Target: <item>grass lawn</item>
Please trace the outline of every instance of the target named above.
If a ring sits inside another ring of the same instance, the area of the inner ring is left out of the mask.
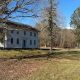
[[[24,78],[23,80],[80,80],[80,61],[76,60],[61,59],[52,59],[49,61],[50,60],[45,60],[43,65],[41,65],[39,70],[38,70],[33,74],[29,77],[25,78],[27,79]]]
[[[61,51],[54,51],[53,54],[52,53],[48,59],[46,58],[48,57],[32,58],[29,59],[29,58],[19,60],[17,59],[12,59],[4,60],[0,59],[0,80],[80,80],[80,50],[73,50],[67,51],[69,50],[65,50]],[[30,55],[47,54],[48,52],[49,51],[39,50],[35,50],[29,51],[31,50],[15,51],[11,50],[6,52],[7,51],[2,51],[1,49],[0,53],[0,57],[9,57],[23,55],[21,56],[26,55]]]
[[[41,54],[46,54],[48,52],[45,50],[46,51],[42,50],[0,50],[0,58],[8,58],[20,56],[28,56]]]

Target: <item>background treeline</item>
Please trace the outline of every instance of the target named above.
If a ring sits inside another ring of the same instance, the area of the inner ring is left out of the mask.
[[[63,28],[56,26],[58,27],[55,26],[53,30],[53,37],[54,35],[53,40],[53,44],[52,42],[53,47],[66,48],[72,48],[77,47],[76,39],[75,30],[71,29],[67,29]],[[50,43],[49,32],[47,26],[44,22],[45,21],[42,21],[36,25],[36,27],[40,32],[39,33],[40,43],[40,47],[50,47]]]

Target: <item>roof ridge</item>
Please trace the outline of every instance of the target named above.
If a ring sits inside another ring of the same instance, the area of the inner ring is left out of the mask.
[[[8,20],[6,23],[11,23],[16,25],[20,25],[22,27],[27,29],[31,29],[37,31],[38,32],[40,31],[35,28],[29,25],[21,23]]]

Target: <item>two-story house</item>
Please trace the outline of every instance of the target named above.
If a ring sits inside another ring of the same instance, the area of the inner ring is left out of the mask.
[[[1,37],[0,38],[0,40],[2,40],[0,43],[0,47],[5,48],[39,48],[39,40],[38,35],[39,31],[36,29],[28,25],[26,25],[15,22],[8,21],[7,23],[6,21],[6,27],[0,27],[0,34],[1,32],[0,36],[3,36]]]

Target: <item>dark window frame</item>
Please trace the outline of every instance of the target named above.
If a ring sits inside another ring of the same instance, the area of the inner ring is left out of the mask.
[[[32,45],[32,40],[30,40],[30,45]]]
[[[34,40],[34,45],[36,45],[36,40]]]
[[[17,34],[19,34],[19,31],[17,31]]]
[[[14,32],[14,30],[11,30],[12,35]]]
[[[32,32],[30,32],[30,36],[32,36]]]
[[[24,35],[26,35],[26,31],[24,31]]]
[[[17,38],[17,44],[19,44],[19,38]]]
[[[36,37],[36,35],[38,34],[34,33],[34,37]]]
[[[13,38],[11,38],[11,44],[13,44]]]

